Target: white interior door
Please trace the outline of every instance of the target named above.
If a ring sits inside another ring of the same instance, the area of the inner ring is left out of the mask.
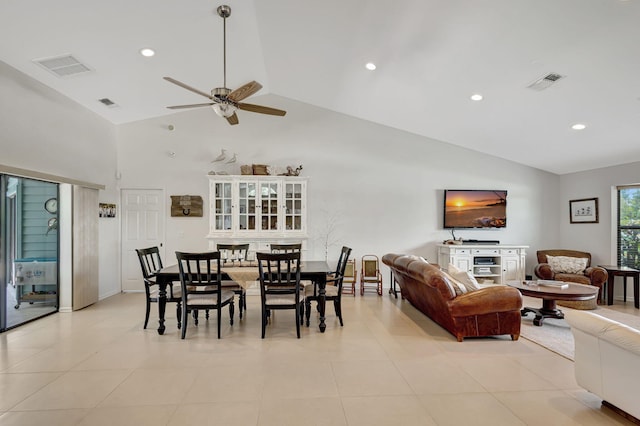
[[[121,252],[122,278],[122,291],[144,291],[140,264],[135,249],[158,246],[163,262],[165,258],[164,253],[165,223],[164,218],[165,210],[165,199],[163,190],[143,189],[121,189],[122,217],[122,248]]]

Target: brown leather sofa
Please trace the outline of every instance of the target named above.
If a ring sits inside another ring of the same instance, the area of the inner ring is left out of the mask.
[[[539,279],[565,281],[596,286],[599,290],[596,302],[601,303],[602,289],[608,278],[608,273],[604,268],[598,267],[591,267],[591,254],[587,252],[559,249],[552,250],[541,250],[537,251],[537,256],[538,264],[533,271]],[[554,273],[547,261],[547,255],[552,256],[560,256],[569,257],[586,258],[586,269],[579,273]]]
[[[498,335],[509,334],[514,342],[520,336],[522,298],[519,290],[506,286],[498,286],[486,287],[457,296],[451,282],[437,265],[432,265],[422,258],[410,255],[386,254],[382,260],[393,272],[394,278],[399,285],[402,297],[407,300],[415,307],[452,334],[461,342],[465,337]]]

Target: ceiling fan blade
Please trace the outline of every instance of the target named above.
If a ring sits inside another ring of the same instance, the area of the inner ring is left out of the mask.
[[[286,111],[274,108],[259,105],[243,103],[238,103],[237,105],[239,109],[257,113],[267,114],[271,115],[282,116],[286,115]]]
[[[235,125],[239,123],[239,121],[236,113],[234,113],[234,114],[226,118],[230,125]]]
[[[262,85],[256,81],[252,81],[231,92],[227,97],[229,99],[235,102],[238,102],[254,94],[259,91],[262,87]]]
[[[165,80],[177,85],[183,88],[210,99],[215,100],[213,96],[194,88],[186,84],[174,79],[170,77],[163,77]]]
[[[216,104],[214,103],[203,103],[201,104],[179,105],[175,106],[169,106],[166,108],[171,109],[178,109],[191,108],[209,106]]]

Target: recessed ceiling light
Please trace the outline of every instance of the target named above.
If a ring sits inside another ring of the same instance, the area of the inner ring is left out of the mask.
[[[376,65],[370,62],[365,65],[366,69],[371,70],[371,71],[376,69]]]
[[[480,94],[474,94],[469,98],[474,101],[479,101],[483,99],[483,96]]]
[[[577,123],[571,126],[571,128],[575,130],[582,130],[586,128],[586,125],[581,123]]]
[[[144,48],[140,50],[140,54],[146,57],[151,57],[155,55],[155,51],[153,49],[149,48]]]

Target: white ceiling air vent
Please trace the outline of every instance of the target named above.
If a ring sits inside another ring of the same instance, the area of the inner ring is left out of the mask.
[[[60,56],[34,60],[32,61],[59,77],[66,77],[92,71],[89,67],[79,61],[70,54]]]
[[[526,87],[533,90],[540,91],[546,89],[556,82],[565,77],[561,75],[556,73],[550,73],[540,78]]]

